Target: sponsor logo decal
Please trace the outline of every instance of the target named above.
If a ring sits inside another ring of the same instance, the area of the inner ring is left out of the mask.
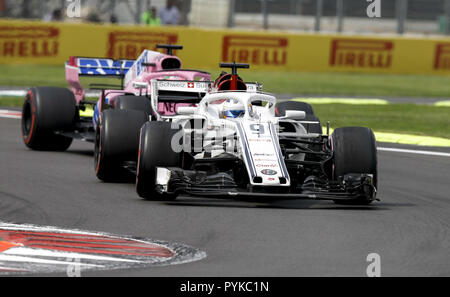
[[[159,85],[160,88],[186,88],[187,84],[184,82],[160,82]],[[193,89],[193,84],[192,87]],[[189,88],[189,85],[188,86]]]
[[[392,41],[384,40],[365,40],[343,39],[334,39],[331,44],[330,66],[337,67],[366,68],[391,68],[392,64],[392,57],[394,45]]]
[[[256,167],[269,167],[273,168],[278,166],[278,165],[274,163],[275,164],[256,164]]]
[[[114,235],[110,234],[77,230],[62,229],[54,227],[45,227],[30,225],[19,225],[0,222],[0,274],[23,273],[32,273],[36,274],[43,273],[72,271],[74,266],[79,273],[88,270],[101,270],[120,269],[179,264],[199,260],[205,257],[205,253],[185,245],[141,238]]]
[[[192,91],[205,92],[207,91],[209,87],[208,83],[202,82],[197,82],[175,81],[158,81],[157,86],[158,90],[176,90],[191,89],[188,91]]]
[[[434,65],[434,69],[437,70],[450,70],[450,43],[445,43],[447,44],[437,44],[436,47]]]
[[[254,138],[248,140],[251,142],[272,142],[271,138],[269,138],[269,136],[263,136],[259,138]]]
[[[0,26],[0,58],[9,58],[13,57],[28,58],[28,57],[39,58],[45,57],[45,58],[58,56],[59,50],[59,29],[51,26]]]
[[[261,170],[261,173],[265,175],[276,175],[277,173],[277,171],[270,169],[263,169],[265,170]]]
[[[232,35],[230,36],[225,36],[223,40],[222,60],[230,62],[235,61],[239,63],[249,63],[253,65],[282,66],[287,64],[287,50],[288,42],[287,38],[273,37],[261,37]]]
[[[266,153],[256,153],[252,155],[256,156],[274,156],[274,154]]]
[[[116,59],[136,59],[143,51],[147,49],[156,51],[156,44],[176,44],[178,40],[178,35],[171,33],[142,32],[126,31],[120,31],[118,32],[111,32],[109,35],[109,45],[107,55],[108,57]]]
[[[78,58],[79,73],[83,75],[109,75],[113,76],[120,75],[125,75],[132,66],[133,66],[134,62],[133,60],[119,60],[115,61],[111,59]]]

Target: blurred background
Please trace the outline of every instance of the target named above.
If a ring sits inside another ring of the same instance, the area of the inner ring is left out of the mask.
[[[202,27],[250,29],[262,30],[267,29],[275,30],[336,32],[366,34],[392,33],[405,34],[448,35],[450,31],[450,0],[380,0],[381,18],[367,18],[367,8],[370,3],[365,0],[176,0],[172,2],[179,12],[178,25]],[[64,12],[71,1],[63,0],[0,0],[0,16],[4,18],[17,18],[38,19],[47,21],[58,20],[74,22],[87,22],[133,24],[145,24],[145,13],[153,10],[158,16],[167,4],[167,0],[78,0],[81,5],[81,18],[68,18]]]

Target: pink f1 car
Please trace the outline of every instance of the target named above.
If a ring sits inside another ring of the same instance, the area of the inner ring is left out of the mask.
[[[202,71],[181,69],[182,63],[180,59],[173,55],[173,50],[181,50],[183,46],[173,45],[158,45],[157,48],[167,50],[166,54],[157,51],[145,50],[137,60],[118,60],[98,58],[70,57],[70,61],[66,63],[66,79],[72,89],[52,87],[33,87],[27,93],[23,107],[22,120],[22,134],[25,145],[34,150],[66,151],[74,139],[78,139],[90,142],[97,141],[96,152],[101,153],[102,149],[99,137],[105,138],[103,143],[108,140],[108,135],[114,132],[114,119],[108,121],[106,125],[102,115],[106,110],[126,110],[126,113],[134,113],[137,121],[146,121],[154,115],[150,104],[151,84],[151,79],[210,81],[210,74]],[[100,99],[96,102],[86,100],[86,92],[80,82],[80,76],[107,77],[113,77],[121,79],[121,85],[91,85],[91,89],[101,90]],[[178,100],[167,100],[158,105],[158,113],[167,115],[174,114],[179,106],[189,104]],[[100,179],[104,171],[100,165],[96,165]],[[133,136],[138,143],[140,125]]]

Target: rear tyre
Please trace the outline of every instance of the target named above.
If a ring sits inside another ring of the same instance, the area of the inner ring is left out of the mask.
[[[334,168],[332,171],[332,177],[335,181],[341,176],[353,173],[368,174],[372,174],[374,179],[374,186],[377,187],[377,153],[375,136],[372,130],[368,128],[358,127],[345,127],[343,128],[337,128],[331,136],[331,140],[334,154],[333,157],[333,162]],[[334,201],[338,204],[346,204],[363,205],[370,204],[373,200],[369,197],[364,197],[364,196],[352,201]]]
[[[144,112],[133,110],[114,110],[110,109],[104,111],[101,115],[99,123],[96,130],[94,159],[96,178],[106,182],[113,182],[132,181],[134,177],[132,173],[124,168],[124,162],[131,161],[137,162],[139,142],[139,134],[140,128],[148,119]]]
[[[64,151],[68,149],[74,139],[60,135],[54,133],[58,131],[70,132],[74,130],[76,115],[76,102],[73,94],[70,90],[63,88],[47,87],[31,88],[27,93],[22,110],[22,134],[25,145],[31,149],[45,151]]]
[[[123,96],[119,96],[115,101],[115,109],[122,110],[135,110],[142,111],[146,113],[148,117],[153,115],[153,111],[151,105],[150,99],[145,96],[141,96],[125,95]]]
[[[172,148],[172,140],[176,133],[181,130],[171,128],[171,123],[167,122],[146,122],[141,129],[140,143],[138,163],[136,182],[136,190],[139,196],[147,200],[161,201],[162,200],[174,200],[177,195],[161,194],[156,191],[155,186],[156,167],[181,167],[181,157],[182,153],[175,152]]]
[[[317,124],[304,124],[306,130],[310,133],[315,133],[322,134],[322,128],[320,120],[315,116],[312,106],[308,103],[296,101],[284,101],[276,104],[276,116],[285,116],[286,110],[291,110],[304,111],[306,114],[305,121],[311,121],[320,122]]]
[[[313,107],[309,104],[304,102],[294,101],[284,101],[276,104],[276,110],[277,116],[284,116],[286,110],[297,110],[304,111],[308,115],[314,115]]]

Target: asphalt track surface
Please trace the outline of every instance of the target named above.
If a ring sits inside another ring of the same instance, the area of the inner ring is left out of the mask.
[[[187,244],[205,251],[208,257],[200,261],[180,265],[123,270],[85,272],[83,276],[318,276],[365,276],[368,263],[365,259],[369,253],[378,253],[381,258],[381,276],[450,276],[450,158],[379,151],[379,197],[382,201],[366,207],[337,206],[331,202],[281,201],[271,203],[245,202],[229,200],[197,199],[183,197],[174,202],[153,202],[141,200],[135,193],[133,184],[106,184],[97,180],[93,171],[92,144],[75,141],[67,153],[33,152],[23,145],[20,134],[20,120],[0,118],[0,221],[56,226],[137,236]]]

